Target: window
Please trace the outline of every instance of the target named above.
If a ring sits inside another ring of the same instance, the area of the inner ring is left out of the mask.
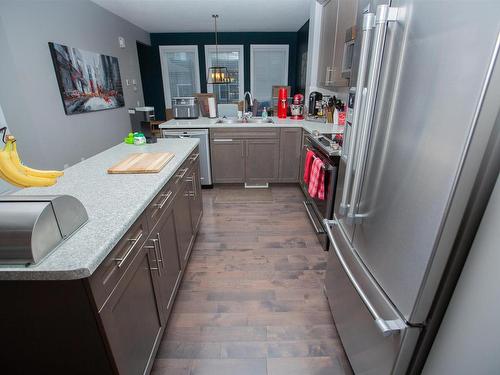
[[[227,68],[232,82],[225,84],[207,85],[207,92],[214,92],[219,103],[229,103],[236,102],[243,98],[243,45],[218,45],[218,62],[214,45],[205,45],[205,57],[207,73],[207,78],[209,67],[218,65]]]
[[[198,50],[196,45],[190,45],[186,46],[159,46],[162,72],[166,108],[172,108],[172,98],[180,96],[193,96],[194,93],[200,93],[200,87],[199,65],[198,54]]]
[[[277,85],[288,86],[288,65],[289,45],[250,45],[251,54],[250,58],[251,64],[251,91],[254,97],[264,106],[271,107],[272,95],[272,86]]]

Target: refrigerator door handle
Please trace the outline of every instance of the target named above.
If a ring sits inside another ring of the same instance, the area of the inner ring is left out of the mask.
[[[357,215],[357,208],[361,190],[362,180],[365,170],[367,152],[369,144],[369,140],[375,107],[383,54],[388,21],[396,21],[397,17],[397,8],[392,8],[387,5],[378,5],[375,23],[375,29],[374,46],[368,80],[365,108],[360,127],[361,131],[359,145],[359,151],[356,159],[357,163],[355,170],[353,183],[347,215],[347,223],[360,223],[362,220],[362,215]]]
[[[376,325],[384,337],[390,336],[403,330],[408,328],[406,324],[402,319],[388,320],[383,319],[362,289],[361,287],[350,270],[333,236],[331,228],[332,226],[337,224],[337,221],[333,220],[324,219],[323,224],[336,255],[342,267],[356,291],[372,316]]]
[[[361,39],[361,47],[359,67],[359,71],[356,84],[356,92],[357,98],[355,99],[353,113],[350,144],[346,164],[346,170],[341,202],[339,208],[339,214],[343,216],[346,214],[349,207],[348,194],[350,189],[353,166],[356,150],[358,129],[360,121],[360,117],[364,94],[365,79],[371,42],[372,29],[375,27],[375,15],[372,13],[366,13],[363,18],[363,23]]]

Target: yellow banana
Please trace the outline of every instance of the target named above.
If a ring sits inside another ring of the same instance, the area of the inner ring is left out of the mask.
[[[0,171],[0,179],[2,179],[14,186],[22,188],[26,186],[20,185],[11,180]],[[4,152],[2,151],[0,151],[0,152]]]
[[[14,137],[10,137],[7,142],[12,142],[11,148],[10,155],[11,160],[15,167],[25,174],[29,176],[51,178],[56,178],[61,176],[65,173],[61,171],[43,170],[39,170],[28,167],[22,164],[18,154],[17,149],[16,142],[13,142],[12,139]]]
[[[42,187],[51,186],[55,184],[57,180],[52,178],[29,176],[18,170],[11,160],[12,142],[10,139],[5,146],[3,151],[0,151],[0,172],[7,182],[11,183],[17,186],[26,187]]]

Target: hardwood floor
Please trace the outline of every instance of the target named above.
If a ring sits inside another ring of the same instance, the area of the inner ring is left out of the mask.
[[[327,256],[318,243],[302,204],[303,196],[297,185],[278,185],[266,190],[251,190],[233,187],[217,187],[212,190],[203,190],[204,214],[197,239],[152,371],[153,375],[185,375],[189,374],[274,375],[323,375],[352,374],[332,320],[327,301],[322,289]]]

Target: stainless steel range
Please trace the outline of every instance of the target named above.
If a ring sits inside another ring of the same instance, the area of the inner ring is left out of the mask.
[[[316,134],[310,134],[305,137],[301,156],[300,185],[305,195],[304,206],[320,242],[324,250],[328,250],[329,241],[325,230],[322,223],[325,218],[333,218],[333,214],[337,179],[337,173],[340,159],[341,149],[339,145],[334,139],[334,135],[328,134],[324,135]],[[304,170],[305,158],[308,150],[313,151],[316,156],[321,159],[324,164],[324,168],[325,176],[324,180],[325,186],[325,195],[324,199],[312,198],[308,192],[308,186],[303,179],[304,175]]]

